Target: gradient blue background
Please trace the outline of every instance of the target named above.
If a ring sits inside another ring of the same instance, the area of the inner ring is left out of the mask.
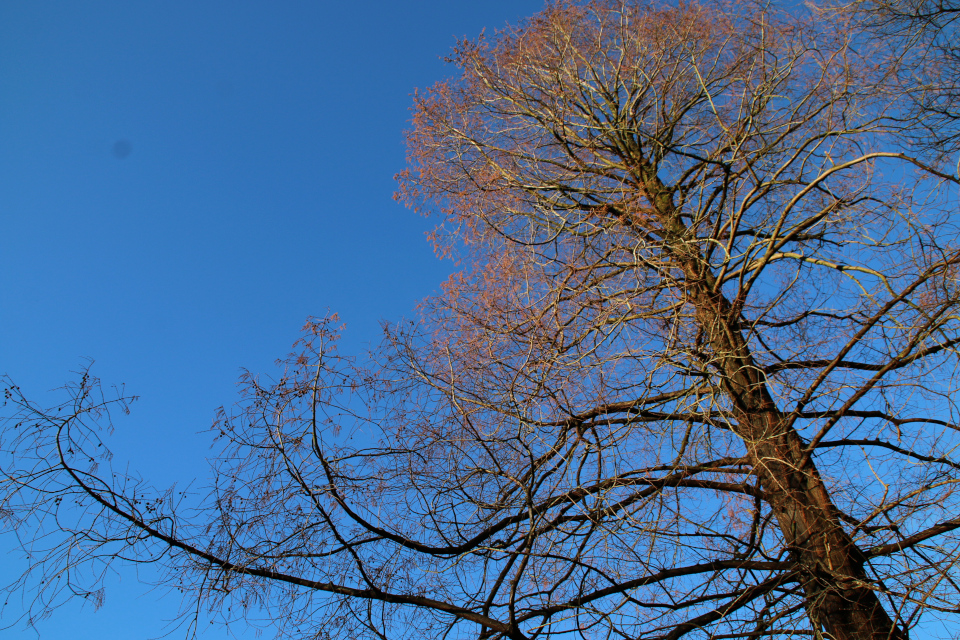
[[[204,475],[209,426],[217,406],[233,404],[240,368],[269,372],[275,359],[287,353],[306,317],[337,310],[347,325],[347,352],[378,340],[380,322],[411,314],[417,300],[434,291],[453,266],[435,259],[423,233],[433,225],[392,201],[393,175],[404,167],[403,131],[408,125],[411,93],[455,72],[440,60],[459,37],[489,31],[541,9],[541,0],[462,2],[250,2],[129,0],[125,2],[2,0],[0,7],[0,373],[9,373],[28,395],[41,401],[89,358],[95,358],[94,373],[108,383],[123,383],[142,398],[111,441],[118,458],[162,486]],[[71,604],[36,626],[43,640],[142,639],[163,636],[180,603],[177,597],[143,587],[129,570],[110,581],[102,610]],[[18,618],[24,609],[16,596],[2,609],[0,637],[36,637]],[[0,578],[8,579],[24,566],[8,535],[0,535]],[[203,638],[254,637],[238,626],[205,631]]]

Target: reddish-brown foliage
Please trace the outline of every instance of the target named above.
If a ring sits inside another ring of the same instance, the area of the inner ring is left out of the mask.
[[[9,470],[5,506],[25,532],[60,514],[45,496],[75,496],[87,509],[75,526],[62,525],[38,571],[58,578],[41,593],[72,585],[73,567],[97,564],[117,549],[135,558],[160,558],[171,567],[171,582],[215,608],[229,601],[267,609],[287,635],[363,637],[598,638],[764,637],[901,638],[927,614],[956,614],[960,461],[955,403],[958,328],[956,176],[909,150],[925,117],[911,110],[896,63],[858,37],[842,14],[795,17],[756,4],[661,6],[600,0],[554,3],[522,25],[458,46],[451,58],[461,75],[418,94],[409,138],[410,166],[400,177],[400,200],[442,219],[435,236],[439,253],[457,257],[462,269],[420,307],[418,321],[389,328],[382,346],[361,362],[337,356],[335,319],[312,322],[281,378],[270,385],[250,377],[241,407],[217,422],[226,447],[206,509],[188,517],[169,496],[145,510],[121,481],[98,477],[81,465],[94,438],[90,378],[74,388],[69,412],[36,409],[12,387],[8,398],[23,411],[10,441],[21,461]]]

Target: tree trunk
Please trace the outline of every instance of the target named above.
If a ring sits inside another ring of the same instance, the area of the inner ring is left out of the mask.
[[[813,626],[835,640],[906,640],[907,636],[888,615],[864,569],[865,557],[839,522],[836,509],[811,457],[803,455],[804,444],[798,433],[786,423],[767,386],[765,376],[756,365],[740,328],[739,314],[725,297],[709,264],[690,240],[692,234],[683,223],[673,202],[673,194],[659,179],[652,167],[647,166],[645,178],[647,194],[659,215],[666,249],[684,275],[684,287],[687,298],[694,306],[696,320],[710,344],[724,392],[731,401],[736,419],[736,435],[743,440],[786,543],[799,570],[807,610]]]
[[[755,365],[728,300],[716,292],[711,277],[695,279],[691,292],[699,324],[703,328],[718,359],[724,390],[732,402],[737,420],[738,436],[743,439],[784,538],[801,572],[801,581],[811,622],[835,640],[906,640],[906,634],[890,619],[864,569],[864,556],[837,519],[837,512],[811,457],[804,455],[804,444],[798,433],[787,425],[770,394],[763,375]]]

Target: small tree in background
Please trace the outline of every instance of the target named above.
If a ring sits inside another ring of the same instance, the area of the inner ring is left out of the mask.
[[[799,18],[755,6],[657,6],[601,0],[585,4],[559,3],[493,38],[461,43],[451,58],[461,75],[418,95],[399,198],[442,219],[435,244],[463,265],[438,296],[424,301],[417,321],[388,328],[382,347],[360,361],[336,354],[336,319],[312,321],[276,383],[249,378],[242,402],[216,422],[224,446],[209,499],[196,508],[97,465],[111,401],[88,374],[70,388],[67,403],[47,410],[31,403],[11,383],[6,402],[18,412],[4,427],[4,508],[35,564],[16,587],[36,590],[38,612],[68,596],[97,594],[105,569],[119,558],[165,565],[167,586],[183,591],[190,606],[270,618],[284,637],[654,638],[799,636],[900,639],[923,618],[957,614],[960,544],[956,344],[960,342],[955,175],[932,154],[909,155],[931,114],[919,110],[896,59],[868,46],[841,14]]]

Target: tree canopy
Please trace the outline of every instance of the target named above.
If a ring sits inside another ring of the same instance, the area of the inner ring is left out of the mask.
[[[126,399],[106,395],[90,372],[66,387],[66,401],[51,408],[31,402],[11,381],[7,386],[1,509],[28,547],[33,567],[14,588],[35,590],[38,612],[74,596],[96,598],[111,562],[158,562],[168,569],[164,584],[185,593],[190,606],[269,616],[284,638],[756,638],[760,637],[903,638],[924,619],[955,619],[958,609],[960,430],[956,400],[960,311],[957,176],[948,135],[956,114],[947,78],[933,78],[902,45],[874,38],[876,6],[791,12],[756,3],[655,5],[625,0],[553,3],[521,25],[459,44],[450,56],[458,75],[417,94],[398,198],[440,220],[433,238],[439,253],[458,261],[459,271],[409,321],[386,326],[383,344],[361,358],[338,354],[336,316],[311,320],[276,381],[248,376],[242,401],[219,415],[214,433],[222,443],[210,492],[200,503],[175,491],[160,491],[111,467],[101,434]]]

